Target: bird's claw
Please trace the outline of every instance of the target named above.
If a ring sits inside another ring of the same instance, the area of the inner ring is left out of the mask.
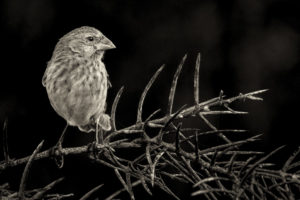
[[[90,158],[95,159],[99,158],[99,154],[100,155],[102,151],[100,150],[99,149],[99,144],[95,141],[89,144],[88,145],[88,152],[91,152],[90,157]]]
[[[50,149],[50,154],[53,158],[57,166],[57,167],[61,169],[63,167],[64,163],[64,157],[62,153],[62,145],[60,144],[58,144],[56,145]]]

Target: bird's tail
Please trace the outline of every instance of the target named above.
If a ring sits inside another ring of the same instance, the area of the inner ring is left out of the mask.
[[[111,123],[110,116],[106,114],[101,114],[98,123],[99,129],[101,129],[105,131],[110,131],[111,129]],[[96,125],[95,121],[94,123],[91,123],[83,126],[79,126],[79,129],[84,132],[90,132],[95,131]]]

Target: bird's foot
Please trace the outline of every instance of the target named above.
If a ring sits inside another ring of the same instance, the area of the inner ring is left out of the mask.
[[[64,163],[64,157],[62,151],[62,145],[63,144],[59,143],[57,144],[53,147],[50,150],[50,154],[53,158],[57,166],[57,167],[61,169],[63,167]]]
[[[100,147],[104,146],[100,144],[96,141],[93,142],[89,144],[88,145],[88,152],[90,152],[90,156],[89,157],[93,159],[98,159],[103,150],[104,149]]]
[[[54,158],[55,162],[58,167],[58,168],[62,168],[64,164],[64,157],[62,153],[62,145],[66,131],[68,127],[68,125],[67,123],[57,143],[54,147],[52,147],[50,151],[50,155]]]

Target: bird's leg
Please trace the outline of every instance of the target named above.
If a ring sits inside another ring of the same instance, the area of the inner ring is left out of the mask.
[[[62,152],[62,145],[66,131],[68,127],[68,124],[67,124],[64,129],[56,145],[52,148],[51,152],[54,157],[56,163],[59,168],[62,168],[64,164],[64,158],[61,152]]]
[[[96,124],[96,139],[95,137],[96,144],[103,144],[104,139],[103,136],[103,130],[101,129],[99,129],[99,119],[97,119]]]
[[[58,141],[56,145],[57,146],[61,149],[62,149],[62,145],[65,135],[66,131],[68,127],[68,125],[67,123]]]
[[[90,144],[89,147],[88,147],[93,154],[94,159],[95,158],[98,158],[99,153],[98,150],[98,146],[99,144],[103,144],[103,133],[101,127],[99,130],[99,119],[97,119],[95,125],[96,123],[95,132],[95,141]]]
[[[99,144],[99,127],[98,122],[99,124],[99,120],[98,118],[96,122],[95,135],[95,139],[96,145]]]

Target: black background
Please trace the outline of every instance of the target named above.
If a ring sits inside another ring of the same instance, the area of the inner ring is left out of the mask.
[[[193,71],[197,53],[201,51],[200,88],[200,99],[205,100],[217,96],[221,89],[229,96],[266,88],[270,89],[264,96],[264,102],[247,102],[238,104],[234,107],[249,111],[249,115],[234,120],[220,119],[219,125],[249,129],[253,134],[264,133],[262,140],[254,147],[268,151],[284,144],[288,147],[275,157],[275,161],[284,161],[299,143],[299,102],[300,82],[299,54],[300,6],[299,1],[268,0],[264,1],[256,0],[201,1],[197,0],[183,1],[141,1],[137,0],[125,1],[96,0],[90,1],[26,0],[1,0],[1,25],[0,100],[0,116],[1,124],[7,117],[10,153],[11,157],[19,157],[29,155],[41,140],[45,140],[44,148],[54,145],[65,125],[65,121],[57,115],[50,106],[46,92],[41,83],[41,79],[56,43],[61,36],[73,29],[85,25],[96,27],[115,43],[117,48],[106,53],[104,61],[113,86],[108,95],[108,106],[109,110],[115,95],[120,87],[124,85],[125,89],[117,110],[117,127],[125,127],[134,123],[139,96],[152,75],[163,63],[166,67],[149,93],[146,100],[144,118],[154,110],[166,107],[169,87],[177,66],[184,54],[189,53],[176,93],[175,108],[193,103]],[[58,170],[52,161],[42,161],[34,166],[27,187],[41,186],[63,175],[67,179],[58,187],[58,191],[73,192],[79,197],[97,184],[106,183],[105,190],[99,191],[99,198],[122,186],[115,180],[113,171],[93,164],[79,156],[67,158],[64,169]],[[82,134],[75,128],[70,128],[65,139],[64,146],[76,146],[85,144],[93,140],[93,134]],[[11,170],[8,174],[0,176],[0,183],[8,182],[17,190],[24,165]],[[184,188],[178,186],[178,193],[185,193]],[[141,192],[139,198],[150,198],[149,196],[143,197]]]

